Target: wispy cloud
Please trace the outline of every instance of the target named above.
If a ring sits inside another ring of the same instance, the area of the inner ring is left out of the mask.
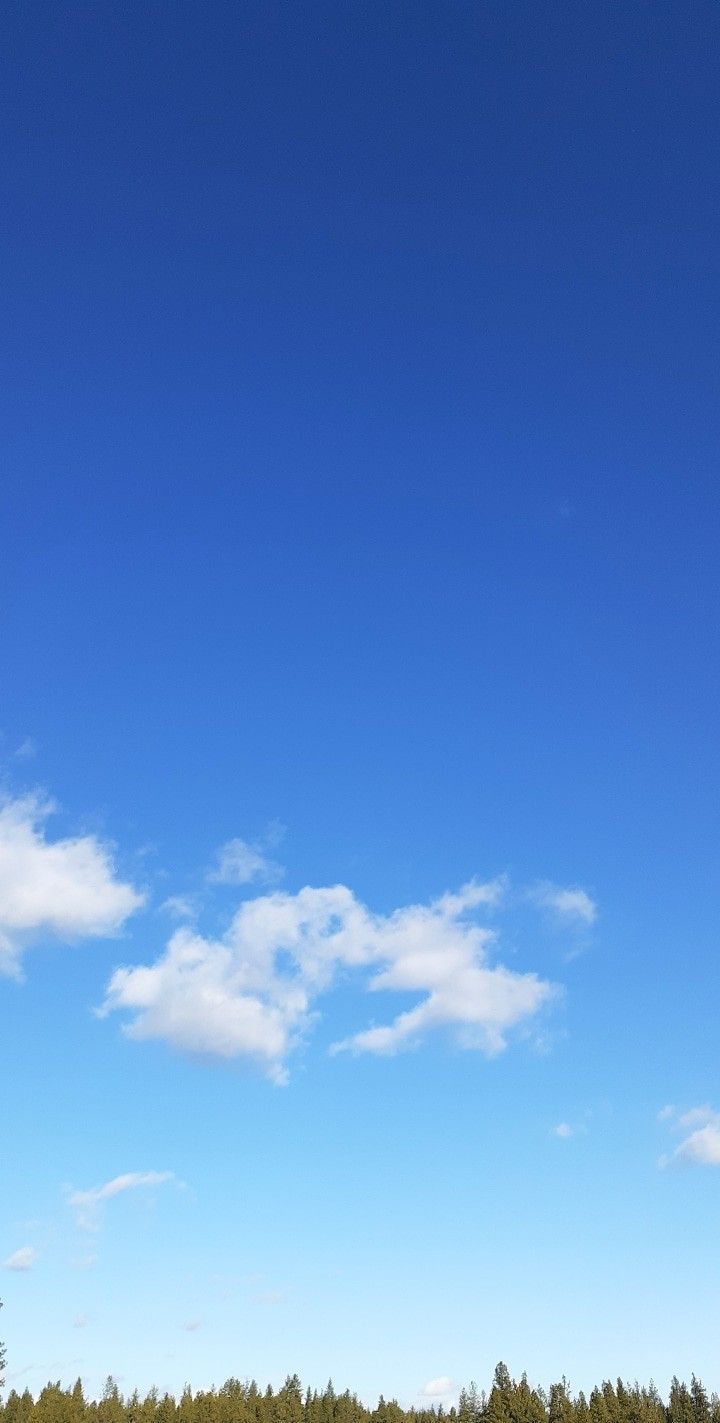
[[[277,1084],[287,1080],[287,1058],[313,1022],[316,1001],[333,986],[340,974],[359,974],[367,991],[417,993],[420,1002],[382,1026],[367,1027],[335,1044],[333,1052],[391,1054],[420,1042],[431,1032],[448,1031],[459,1046],[493,1055],[505,1049],[510,1031],[531,1019],[557,996],[557,988],[533,972],[516,972],[495,961],[496,930],[476,922],[479,911],[498,908],[505,892],[505,880],[474,881],[425,905],[410,905],[384,915],[370,912],[346,886],[307,887],[293,895],[277,891],[242,902],[224,936],[209,940],[185,925],[173,934],[164,952],[151,966],[121,967],[112,975],[101,1014],[123,1009],[132,1015],[124,1031],[133,1039],[160,1039],[182,1050],[229,1059],[248,1056]]]
[[[273,1308],[283,1303],[288,1299],[290,1292],[287,1288],[279,1287],[281,1288],[268,1288],[260,1290],[252,1296],[252,1303],[269,1308]]]
[[[273,846],[266,837],[252,843],[239,838],[232,838],[221,846],[217,853],[216,862],[208,873],[207,878],[209,882],[237,886],[255,883],[270,884],[277,882],[284,875],[284,868],[267,853]]]
[[[18,1249],[3,1261],[3,1268],[16,1272],[26,1272],[31,1270],[37,1259],[37,1252],[34,1247],[28,1245]]]
[[[161,910],[168,914],[171,918],[178,919],[192,920],[196,918],[198,913],[198,905],[197,900],[190,896],[180,895],[173,895],[165,899],[160,906]]]
[[[0,973],[18,977],[22,951],[37,938],[49,936],[66,941],[117,934],[128,917],[144,903],[144,896],[131,885],[117,879],[109,848],[92,835],[48,840],[44,827],[54,808],[51,802],[36,795],[0,802]]]
[[[549,912],[557,919],[564,923],[572,923],[590,926],[595,922],[597,915],[597,904],[582,887],[563,887],[548,881],[540,881],[529,892],[529,896],[535,904]]]
[[[198,1332],[202,1327],[202,1320],[198,1319],[193,1319],[188,1321],[181,1326],[184,1331],[189,1332]]]
[[[576,1134],[575,1130],[571,1124],[565,1121],[561,1121],[552,1127],[551,1131],[551,1135],[562,1140],[568,1140]]]
[[[56,1359],[46,1362],[28,1364],[7,1374],[7,1382],[11,1383],[31,1373],[43,1374],[47,1378],[48,1374],[63,1371],[84,1362],[82,1356],[76,1356],[69,1359]]]
[[[73,1327],[79,1329],[86,1328],[90,1322],[86,1314],[77,1314],[73,1320]]]
[[[93,1229],[97,1226],[99,1209],[105,1202],[127,1191],[158,1186],[176,1179],[173,1172],[146,1171],[125,1173],[117,1176],[98,1186],[84,1191],[70,1191],[67,1197],[68,1203],[76,1212],[77,1223],[83,1229]]]
[[[668,1123],[674,1131],[682,1134],[682,1138],[672,1153],[661,1156],[659,1163],[661,1168],[681,1164],[720,1166],[720,1114],[707,1104],[680,1113],[671,1107],[664,1108],[659,1115],[661,1120]]]

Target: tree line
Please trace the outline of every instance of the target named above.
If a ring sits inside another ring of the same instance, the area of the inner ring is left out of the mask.
[[[221,1388],[194,1392],[187,1386],[179,1398],[151,1389],[142,1399],[136,1391],[125,1397],[110,1376],[99,1400],[86,1399],[80,1378],[71,1388],[62,1388],[60,1382],[46,1384],[35,1399],[27,1388],[21,1393],[12,1388],[0,1406],[0,1423],[440,1423],[586,1423],[720,1423],[720,1399],[716,1393],[710,1394],[693,1374],[690,1386],[673,1377],[666,1402],[654,1385],[605,1381],[586,1395],[581,1391],[574,1395],[565,1378],[546,1389],[531,1387],[525,1374],[513,1381],[505,1364],[499,1363],[489,1392],[481,1391],[474,1382],[461,1391],[457,1406],[403,1407],[381,1395],[374,1410],[366,1406],[352,1392],[337,1393],[330,1381],[323,1391],[303,1389],[297,1375],[288,1376],[280,1389],[260,1389],[256,1383],[230,1378]],[[0,1344],[0,1386],[4,1354]]]

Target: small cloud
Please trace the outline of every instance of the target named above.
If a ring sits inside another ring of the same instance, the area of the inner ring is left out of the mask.
[[[75,1259],[70,1262],[73,1268],[85,1270],[93,1268],[98,1262],[99,1257],[96,1253],[91,1253]]]
[[[551,1135],[559,1139],[565,1140],[575,1136],[575,1130],[568,1122],[562,1121],[551,1128]]]
[[[720,1125],[710,1124],[693,1132],[681,1143],[673,1154],[673,1160],[693,1164],[720,1166]]]
[[[17,747],[14,754],[17,759],[29,760],[35,757],[37,753],[37,749],[36,744],[32,738],[26,737]]]
[[[178,919],[196,919],[198,912],[197,902],[189,896],[176,895],[167,897],[160,905],[160,909],[172,917]]]
[[[460,917],[482,906],[494,908],[500,904],[507,890],[507,876],[501,875],[487,882],[480,882],[476,877],[462,885],[458,891],[445,893],[431,903],[430,908],[446,918]]]
[[[283,840],[287,832],[287,828],[283,822],[278,818],[274,818],[268,823],[261,841],[267,849],[277,849]]]
[[[176,1179],[173,1172],[148,1171],[125,1173],[110,1180],[97,1187],[82,1191],[71,1191],[68,1195],[68,1204],[76,1210],[78,1226],[84,1229],[94,1229],[97,1225],[97,1215],[99,1207],[106,1201],[126,1191],[140,1188],[157,1186]]]
[[[57,1377],[56,1371],[60,1372],[84,1363],[82,1356],[76,1356],[69,1359],[55,1359],[38,1364],[34,1363],[29,1364],[20,1369],[7,1374],[7,1382],[11,1383],[26,1375],[34,1372],[44,1374],[46,1379],[49,1373]],[[115,1375],[116,1381],[121,1382],[122,1375]]]
[[[73,1323],[73,1327],[79,1329],[87,1327],[89,1323],[88,1317],[84,1314],[77,1314],[74,1318]]]
[[[196,1332],[202,1328],[202,1320],[198,1319],[195,1319],[188,1321],[181,1326],[185,1332]]]
[[[253,1303],[269,1307],[273,1307],[279,1305],[287,1299],[289,1292],[287,1288],[270,1288],[256,1293],[252,1298]]]
[[[597,915],[597,906],[595,902],[585,890],[579,887],[561,887],[549,881],[541,881],[530,890],[529,896],[538,906],[547,910],[560,921],[567,923],[578,922],[589,927],[595,922]]]
[[[699,1165],[720,1166],[720,1114],[707,1104],[690,1109],[679,1115],[673,1110],[665,1113],[661,1120],[671,1121],[673,1130],[687,1133],[672,1153],[661,1156],[658,1164],[662,1170],[668,1166],[686,1164]]]
[[[119,933],[128,917],[142,906],[146,898],[129,883],[118,880],[110,851],[93,834],[49,840],[44,827],[55,807],[45,798],[37,794],[14,799],[0,799],[0,973],[19,978],[22,953],[33,940],[53,937],[65,944],[84,938],[107,937]]]
[[[266,853],[269,848],[274,848],[266,838],[252,843],[239,838],[233,838],[222,845],[217,853],[217,861],[215,867],[208,872],[207,878],[209,882],[236,886],[254,883],[275,883],[284,875],[284,868]]]
[[[669,1104],[661,1108],[657,1115],[657,1121],[661,1123],[673,1119],[677,1114],[677,1110],[675,1106]]]
[[[31,1270],[37,1258],[37,1251],[31,1246],[24,1246],[17,1250],[6,1259],[3,1263],[3,1268],[16,1272],[26,1272]]]
[[[430,1399],[443,1399],[454,1393],[456,1389],[456,1385],[450,1377],[446,1376],[439,1376],[439,1377],[428,1380],[419,1392],[422,1397]]]

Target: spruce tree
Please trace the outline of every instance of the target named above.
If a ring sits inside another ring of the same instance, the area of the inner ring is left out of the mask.
[[[507,1366],[500,1360],[495,1369],[493,1385],[490,1392],[485,1415],[489,1423],[511,1423],[511,1403],[514,1387]]]
[[[563,1377],[561,1382],[552,1384],[550,1390],[548,1413],[548,1423],[572,1423],[573,1415],[573,1407],[568,1395],[567,1380]]]
[[[459,1423],[481,1423],[485,1409],[486,1400],[479,1390],[476,1381],[472,1379],[468,1389],[463,1388],[459,1396],[458,1413]]]
[[[515,1385],[510,1400],[511,1423],[546,1423],[546,1415],[544,1405],[536,1391],[530,1388],[526,1373],[522,1374],[519,1384]]]
[[[682,1383],[674,1376],[671,1383],[670,1396],[667,1411],[667,1417],[668,1423],[694,1423],[693,1408],[693,1401],[689,1390],[684,1382]]]
[[[693,1374],[691,1381],[691,1387],[690,1391],[692,1404],[692,1410],[694,1423],[710,1423],[710,1408],[706,1391],[700,1380]]]

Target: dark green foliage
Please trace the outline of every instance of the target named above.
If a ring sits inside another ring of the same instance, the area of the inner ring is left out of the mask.
[[[690,1391],[686,1384],[680,1382],[677,1377],[673,1377],[671,1384],[670,1395],[667,1411],[667,1423],[694,1423],[693,1403]]]
[[[401,1408],[397,1401],[380,1396],[376,1407],[370,1410],[351,1392],[337,1393],[330,1380],[323,1391],[303,1389],[298,1374],[288,1375],[277,1392],[269,1384],[264,1393],[255,1382],[230,1378],[220,1388],[194,1393],[187,1385],[178,1400],[153,1388],[142,1400],[136,1391],[124,1398],[112,1377],[108,1377],[100,1400],[87,1401],[79,1378],[71,1388],[63,1389],[59,1382],[49,1382],[34,1400],[27,1388],[21,1396],[13,1388],[0,1406],[0,1423],[720,1423],[720,1400],[714,1392],[711,1396],[693,1374],[690,1387],[673,1377],[667,1404],[663,1402],[655,1386],[605,1381],[591,1392],[588,1400],[582,1392],[574,1397],[565,1378],[551,1385],[548,1391],[531,1386],[524,1373],[517,1383],[502,1362],[496,1368],[489,1396],[473,1381],[461,1391],[457,1408]],[[0,1345],[0,1383],[5,1350]]]
[[[485,1394],[479,1392],[476,1382],[472,1380],[468,1389],[462,1389],[459,1397],[458,1414],[459,1423],[480,1423],[486,1413],[487,1407],[487,1402]]]
[[[690,1391],[694,1423],[710,1423],[710,1407],[706,1391],[702,1384],[693,1373]]]

